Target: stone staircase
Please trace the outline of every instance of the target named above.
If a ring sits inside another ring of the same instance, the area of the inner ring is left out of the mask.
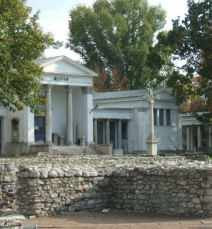
[[[71,155],[84,155],[85,152],[85,155],[98,155],[100,154],[91,147],[89,146],[52,146],[52,153],[55,155],[62,155],[60,154],[68,155],[66,154]]]

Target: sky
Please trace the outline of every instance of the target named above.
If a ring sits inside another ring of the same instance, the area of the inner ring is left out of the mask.
[[[40,17],[39,22],[44,32],[51,32],[56,40],[62,41],[64,45],[58,49],[54,49],[50,48],[45,51],[45,56],[50,57],[64,55],[74,60],[78,60],[80,59],[79,55],[68,49],[64,47],[68,37],[68,31],[69,11],[74,8],[79,4],[83,4],[90,7],[95,0],[27,0],[27,5],[32,7],[32,14],[40,10]],[[187,11],[187,0],[149,0],[150,5],[156,5],[160,4],[167,14],[167,23],[164,29],[171,29],[172,25],[171,19],[175,19],[179,16],[183,19]]]

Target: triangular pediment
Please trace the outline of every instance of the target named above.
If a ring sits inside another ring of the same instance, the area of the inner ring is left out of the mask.
[[[157,89],[153,89],[153,96],[154,100],[173,100],[171,101],[175,100],[174,101],[176,100],[175,96],[172,95],[172,91],[166,88],[155,88]],[[146,90],[146,92],[144,96],[142,97],[147,100],[149,95],[148,90]]]
[[[161,88],[163,89],[160,89],[154,93],[154,99],[157,100],[176,100],[176,99],[172,94],[170,90],[166,88]]]
[[[55,57],[40,59],[34,62],[40,64],[41,67],[43,67],[43,71],[46,73],[52,73],[62,75],[66,75],[87,76],[85,75],[93,77],[98,76],[98,74],[91,70],[81,65],[76,62],[65,56],[58,56],[60,57]]]

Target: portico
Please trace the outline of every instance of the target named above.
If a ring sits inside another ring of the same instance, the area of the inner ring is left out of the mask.
[[[125,151],[126,146],[127,148],[128,143],[127,139],[131,138],[129,134],[131,133],[130,128],[131,119],[127,119],[127,117],[120,119],[117,117],[115,118],[110,118],[112,119],[104,118],[94,118],[94,143],[97,144],[113,144],[113,148],[116,149],[122,149]]]
[[[60,57],[48,58],[35,61],[42,66],[44,70],[44,75],[41,82],[42,84],[41,91],[39,96],[46,98],[46,105],[39,108],[44,111],[42,116],[36,115],[37,119],[42,118],[45,120],[45,130],[43,139],[46,144],[55,144],[52,140],[52,134],[56,133],[59,137],[64,139],[64,144],[70,146],[78,143],[78,139],[84,136],[87,145],[93,143],[93,125],[89,124],[93,122],[93,113],[89,113],[93,105],[92,100],[93,102],[93,77],[97,76],[97,74],[81,65],[79,65],[75,62],[64,56]],[[35,135],[44,127],[35,126]],[[36,137],[35,137],[35,141],[43,140]],[[77,128],[74,128],[75,124]]]
[[[4,115],[0,108],[1,124],[1,152],[4,153],[4,148],[7,155],[16,155],[24,153],[34,152],[38,150],[42,152],[50,152],[52,145],[65,145],[70,146],[79,143],[79,140],[82,136],[85,140],[85,144],[90,145],[93,141],[93,115],[90,111],[93,107],[93,78],[97,76],[98,74],[68,58],[64,56],[40,59],[34,61],[43,68],[44,73],[40,82],[41,86],[39,96],[45,100],[45,104],[38,104],[37,107],[42,112],[36,113],[32,113],[28,106],[23,109],[14,113],[3,107]]]
[[[183,117],[182,121],[183,137],[183,146],[185,150],[190,151],[196,151],[200,148],[211,148],[212,146],[212,130],[211,126],[203,125],[197,121],[195,117],[190,114],[184,114]]]
[[[159,151],[162,152],[170,152],[174,149],[173,142],[181,149],[182,145],[181,113],[179,112],[179,108],[175,104],[176,100],[171,93],[171,91],[165,88],[153,89],[154,101],[154,109],[149,108],[148,99],[148,90],[144,89],[131,91],[122,91],[108,92],[94,93],[94,108],[98,103],[98,109],[94,109],[92,113],[94,113],[94,139],[96,144],[113,144],[113,150],[117,152],[123,150],[123,153],[147,153],[148,149],[147,150],[146,140],[149,136],[150,132],[153,133],[153,127],[155,131],[155,138],[151,138],[151,142],[156,143],[156,137],[158,140],[158,150],[155,148],[155,152]],[[152,118],[152,123],[151,124],[149,118],[150,114]],[[149,130],[151,125],[151,132]]]

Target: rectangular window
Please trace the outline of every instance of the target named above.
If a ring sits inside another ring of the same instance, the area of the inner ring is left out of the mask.
[[[171,125],[171,110],[170,109],[166,109],[166,125]]]
[[[159,109],[159,125],[164,125],[164,110],[163,109]]]
[[[157,125],[157,109],[153,109],[154,119],[154,125]]]

